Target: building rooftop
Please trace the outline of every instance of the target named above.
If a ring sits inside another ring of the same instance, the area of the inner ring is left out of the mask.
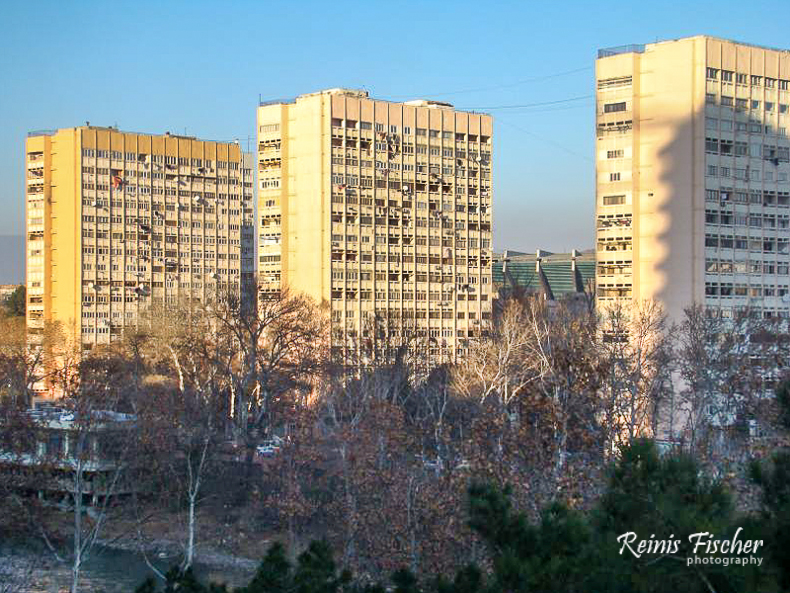
[[[784,53],[790,53],[790,50],[786,49],[772,47],[730,39],[707,35],[698,35],[681,38],[678,38],[656,41],[652,43],[644,44],[631,44],[598,49],[598,58],[603,58],[628,53],[643,53],[649,48],[653,46],[698,38],[704,38],[709,39],[766,50]]]
[[[172,138],[204,142],[214,142],[222,144],[239,144],[239,139],[229,140],[212,140],[184,134],[177,134],[170,131],[160,132],[146,132],[120,129],[116,126],[104,126],[92,125],[86,121],[84,125],[68,127],[59,129],[45,129],[29,131],[27,137],[44,136],[53,136],[62,130],[91,130],[115,132],[121,134],[132,134],[142,136],[163,136]]]
[[[515,288],[543,294],[547,300],[555,300],[566,296],[593,292],[595,276],[595,253],[591,250],[582,252],[575,250],[570,253],[554,253],[538,249],[535,254],[529,254],[507,251],[494,255],[493,270],[493,282],[502,291],[507,291]]]
[[[259,107],[284,104],[293,104],[299,99],[323,95],[343,95],[360,98],[369,98],[372,100],[393,103],[401,103],[408,106],[421,107],[425,107],[433,109],[441,109],[445,110],[454,109],[454,105],[448,102],[426,99],[417,99],[403,102],[384,99],[378,99],[370,96],[369,91],[361,89],[353,89],[338,87],[334,88],[303,94],[296,97],[265,100],[259,97]],[[479,112],[468,111],[472,113],[477,113]]]

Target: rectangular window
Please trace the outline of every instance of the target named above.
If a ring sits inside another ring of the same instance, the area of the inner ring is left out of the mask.
[[[620,171],[615,173],[610,173],[609,176],[609,181],[611,182],[620,181],[621,177]]]
[[[626,111],[626,102],[619,102],[615,103],[609,103],[604,105],[604,113],[608,113],[621,112]]]
[[[718,78],[718,69],[709,67],[706,70],[707,78],[711,80],[717,80]]]
[[[625,195],[612,195],[608,196],[603,196],[603,205],[621,205],[625,203]]]
[[[624,150],[622,149],[618,149],[616,150],[611,150],[607,151],[607,159],[612,159],[623,158],[624,154]]]

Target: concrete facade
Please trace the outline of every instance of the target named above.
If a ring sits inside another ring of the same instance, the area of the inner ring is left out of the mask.
[[[704,304],[729,318],[735,309],[748,306],[772,317],[790,315],[790,228],[790,190],[787,128],[790,120],[790,53],[703,36],[677,40],[600,51],[596,66],[596,200],[597,302],[601,307],[616,300],[659,300],[673,320],[681,319],[684,308],[694,303]]]
[[[264,103],[258,108],[258,268],[262,296],[276,293],[284,286],[331,305],[334,347],[337,351],[368,337],[370,319],[383,320],[387,336],[397,341],[414,335],[429,342],[429,356],[437,360],[453,358],[491,313],[492,283],[492,118],[488,115],[455,111],[449,104],[424,101],[397,103],[371,99],[365,91],[334,89],[301,96],[294,100]]]
[[[27,327],[31,342],[39,341],[46,323],[59,323],[68,338],[84,349],[119,338],[125,327],[136,324],[139,313],[154,301],[177,303],[184,299],[208,299],[219,289],[241,286],[242,279],[252,280],[254,251],[252,158],[233,143],[214,142],[170,135],[154,135],[123,132],[112,128],[84,127],[30,133],[25,146]]]

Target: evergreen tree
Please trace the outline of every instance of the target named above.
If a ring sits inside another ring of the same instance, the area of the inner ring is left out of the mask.
[[[758,522],[765,545],[765,551],[769,568],[777,572],[777,579],[783,591],[790,591],[790,451],[784,450],[775,454],[770,464],[764,466],[757,463],[753,464],[751,474],[752,480],[762,488],[762,507]]]
[[[489,548],[493,564],[493,570],[488,587],[490,591],[538,592],[549,591],[557,593],[577,591],[583,589],[589,575],[589,559],[591,532],[583,516],[559,503],[555,503],[542,513],[540,522],[536,525],[529,524],[523,514],[514,514],[509,500],[510,488],[506,487],[503,492],[492,485],[475,485],[470,488],[470,525],[482,538]]]
[[[721,565],[687,566],[687,558],[692,552],[688,535],[707,531],[718,538],[730,538],[737,528],[730,496],[720,482],[706,478],[695,461],[689,456],[679,452],[661,456],[652,440],[638,440],[622,449],[621,456],[612,471],[607,489],[593,518],[593,526],[597,534],[600,556],[596,564],[596,583],[607,590],[640,593],[662,593],[667,591],[735,593],[756,585],[759,576],[746,567],[725,567]],[[636,557],[617,540],[617,536],[634,531],[638,540],[680,540],[677,552],[665,550]]]

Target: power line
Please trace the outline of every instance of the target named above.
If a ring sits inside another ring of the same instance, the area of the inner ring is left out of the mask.
[[[592,98],[595,95],[589,94],[587,95],[550,101],[512,105],[473,107],[468,107],[460,108],[458,109],[468,111],[485,110],[487,111],[505,109],[514,109],[535,107],[580,101]]]
[[[581,153],[575,151],[549,138],[544,137],[505,120],[500,117],[496,120],[505,124],[521,132],[544,142],[551,144],[560,149],[566,152],[589,162],[595,162],[590,157]]]
[[[493,86],[435,93],[427,93],[417,94],[417,96],[431,97],[448,96],[476,92],[505,89],[533,82],[537,82],[569,75],[593,69],[592,66],[588,66],[547,75],[539,76],[521,80],[511,83]],[[410,95],[396,95],[389,97],[393,99],[401,99],[415,96],[415,94]]]
[[[588,109],[592,107],[593,103],[584,103],[582,104],[578,104],[554,107],[549,107],[538,109],[526,109],[522,111],[512,111],[508,113],[508,116],[513,115],[526,115],[564,111],[578,109]],[[502,116],[497,116],[498,118]]]
[[[526,115],[548,113],[571,110],[586,109],[590,109],[594,104],[591,102],[586,102],[584,103],[577,103],[569,105],[551,106],[540,108],[524,108],[520,110],[515,110],[507,112],[507,116]],[[497,116],[497,120],[503,116],[498,114]]]

